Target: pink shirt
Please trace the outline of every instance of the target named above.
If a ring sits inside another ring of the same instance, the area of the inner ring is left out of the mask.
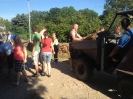
[[[15,46],[13,47],[14,55],[14,59],[17,60],[24,60],[24,53],[20,46]]]
[[[42,46],[44,43],[45,41],[46,45],[45,48],[43,45],[42,47],[42,52],[51,52],[52,51],[51,48],[52,39],[50,38],[46,38],[44,41],[44,37],[41,41]]]

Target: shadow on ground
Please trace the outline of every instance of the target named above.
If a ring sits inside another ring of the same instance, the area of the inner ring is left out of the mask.
[[[11,85],[14,80],[16,73],[15,75],[14,71],[11,79],[6,78],[7,72],[7,67],[6,65],[3,69],[3,73],[0,74],[0,99],[46,99],[43,97],[48,95],[47,94],[48,90],[44,84],[40,84],[41,80],[40,78],[32,78],[30,79],[31,81],[27,83],[27,82],[24,81],[24,77],[22,75],[20,81],[20,85],[18,86]],[[117,86],[117,82],[116,78],[114,78],[104,74],[102,74],[99,72],[95,71],[94,74],[94,75],[90,81],[91,82],[84,82],[84,84],[85,84],[91,88],[97,91],[97,93],[101,93],[107,96],[108,98],[113,99],[123,99],[118,96]],[[52,68],[58,69],[60,71],[66,75],[70,75],[68,76],[75,78],[73,79],[78,79],[75,73],[70,71],[70,68],[68,60],[67,61],[63,61],[56,63],[52,62]],[[32,71],[33,66],[32,63],[32,59],[30,58],[28,58],[28,61],[29,71],[32,75],[34,72],[35,71]],[[100,96],[99,99],[101,99]]]
[[[78,79],[75,73],[75,72],[70,70],[69,61],[68,60],[62,61],[60,61],[56,63],[52,60],[51,64],[52,68],[58,69],[59,70],[63,73],[76,79]]]
[[[118,90],[117,85],[118,87],[118,83],[116,77],[112,77],[108,75],[104,74],[101,73],[95,70],[94,73],[94,74],[90,81],[88,82],[84,82],[84,83],[93,89],[105,95],[111,99],[122,99],[119,95],[118,93],[120,93],[116,90]],[[58,69],[59,70],[63,73],[72,77],[79,80],[78,77],[77,77],[75,72],[71,72],[70,69],[69,61],[67,59],[66,61],[62,61],[57,63],[52,62],[52,68]],[[101,99],[100,96],[99,99]]]
[[[45,94],[47,93],[47,88],[43,85],[38,83],[42,80],[38,78],[30,77],[30,82],[26,82],[25,83],[24,78],[22,75],[21,77],[19,86],[15,86],[12,84],[16,76],[16,73],[14,72],[13,71],[12,76],[13,77],[9,78],[6,77],[7,73],[7,66],[4,66],[3,70],[0,74],[0,99],[44,99]],[[32,68],[32,65],[27,65],[31,67],[28,68]],[[29,61],[30,63],[30,59],[28,59]],[[30,72],[33,73],[33,71]]]

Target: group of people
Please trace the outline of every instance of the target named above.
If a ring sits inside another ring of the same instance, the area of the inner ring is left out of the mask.
[[[38,27],[33,27],[32,30],[34,34],[32,36],[33,46],[32,53],[35,69],[36,71],[34,75],[32,76],[36,77],[40,76],[40,74],[38,69],[39,61],[42,65],[42,69],[41,74],[43,76],[48,75],[46,76],[51,77],[51,64],[52,52],[54,55],[54,61],[57,62],[58,62],[58,57],[59,43],[57,38],[56,37],[56,33],[54,33],[52,34],[52,38],[49,38],[49,34],[45,27],[44,26],[40,32],[39,34],[37,28]]]
[[[23,44],[20,38],[20,37],[15,35],[13,39],[13,43],[12,43],[8,41],[4,42],[0,45],[0,70],[2,70],[4,65],[4,62],[7,61],[8,65],[8,76],[6,77],[10,78],[11,76],[11,74],[14,66],[14,69],[17,74],[16,78],[13,83],[15,85],[19,85],[19,80],[21,75],[21,71],[25,78],[25,81],[29,81],[29,79],[26,73],[25,68],[25,66],[24,68],[26,61],[27,63],[27,52],[26,48]]]
[[[0,32],[0,44],[6,42],[8,42],[13,43],[13,39],[15,35],[10,32],[12,31],[8,31],[6,35],[6,32],[4,31],[2,32]]]
[[[121,33],[120,28],[120,26],[115,27],[114,32],[115,30],[115,36],[118,37],[119,37],[119,39],[118,43],[114,49],[112,51],[107,58],[107,62],[108,60],[112,60],[112,56],[113,57],[116,55],[120,55],[121,57],[121,54],[124,56],[131,47],[133,47],[133,28],[130,27],[131,23],[130,19],[126,18],[125,18],[121,20],[121,26],[123,30],[124,28],[124,33]],[[78,24],[74,24],[72,29],[69,34],[70,36],[70,42],[79,41],[83,40],[82,39],[82,38],[78,33]],[[73,53],[73,49],[75,49],[71,46],[71,42],[70,44],[70,48],[69,46],[70,54],[70,63],[71,69],[73,72],[74,66],[74,60],[75,58],[72,53]],[[99,33],[104,31],[104,28],[101,28],[99,31]],[[119,63],[121,60],[122,59],[119,59]],[[122,52],[124,53],[120,53],[121,52]],[[121,51],[122,50],[124,51]]]
[[[48,75],[46,76],[51,77],[51,62],[52,54],[53,52],[55,62],[58,62],[58,57],[59,43],[57,38],[56,37],[56,33],[54,33],[52,34],[52,38],[49,37],[49,33],[45,27],[44,26],[40,32],[38,32],[38,31],[36,26],[32,28],[33,33],[32,37],[33,45],[32,52],[33,60],[36,72],[33,75],[33,77],[37,77],[41,75],[40,74],[43,76]],[[24,75],[26,83],[28,80],[29,82],[29,78],[26,73],[25,68],[25,64],[27,61],[27,52],[26,48],[21,40],[19,36],[14,36],[12,40],[13,41],[13,45],[12,43],[7,40],[9,39],[4,40],[0,46],[0,70],[2,69],[5,59],[7,60],[9,69],[8,77],[10,77],[12,71],[13,65],[15,70],[15,71],[17,74],[17,76],[13,84],[15,85],[19,85],[19,80],[22,72],[23,76]],[[125,49],[123,48],[130,49],[132,46],[133,48],[133,28],[131,28],[130,24],[131,24],[130,20],[128,18],[124,18],[121,22],[121,26],[125,31],[120,37],[119,41],[115,48],[113,49],[108,58],[110,59],[121,49]],[[78,24],[74,24],[72,29],[69,34],[70,38],[70,42],[79,41],[80,41],[84,38],[78,33]],[[70,65],[72,72],[74,68],[74,61],[75,57],[72,53],[74,48],[71,46],[71,42],[69,46],[70,56]],[[41,73],[39,73],[39,61],[42,65],[42,69]],[[116,29],[116,32],[120,32],[120,28],[118,26]],[[5,32],[3,32],[2,35],[3,37],[5,34]],[[10,36],[8,35],[8,37],[12,37]]]
[[[32,54],[35,68],[36,72],[37,73],[33,74],[33,77],[38,77],[40,74],[38,68],[39,61],[41,64],[42,62],[42,68],[41,75],[43,76],[47,75],[49,78],[51,75],[51,63],[52,53],[53,51],[54,57],[54,61],[57,62],[58,62],[58,57],[59,43],[57,38],[56,37],[56,33],[54,33],[52,34],[52,38],[49,38],[49,34],[47,30],[43,27],[41,31],[39,32],[37,31],[37,27],[33,27],[32,29],[33,33],[32,37],[33,43]],[[9,33],[5,40],[1,39],[2,43],[0,45],[0,72],[3,69],[4,63],[6,60],[8,64],[8,73],[7,77],[10,78],[12,73],[13,68],[13,66],[16,73],[17,73],[16,78],[13,83],[15,86],[19,85],[19,82],[21,74],[22,73],[25,78],[26,83],[27,82],[29,81],[29,77],[27,75],[25,65],[27,62],[27,50],[20,38],[19,36],[15,35],[12,39],[8,40],[9,36]],[[1,37],[4,36],[5,32],[3,32]]]
[[[121,20],[121,26],[123,30],[124,28],[124,32],[122,35],[120,32],[120,28],[118,28],[120,27],[116,28],[118,32],[119,33],[117,33],[120,38],[118,44],[117,45],[112,51],[109,56],[109,58],[111,58],[115,55],[121,50],[124,50],[125,53],[120,53],[123,54],[124,54],[123,57],[131,47],[133,47],[133,28],[131,28],[130,24],[131,26],[131,21],[127,18],[125,18]]]

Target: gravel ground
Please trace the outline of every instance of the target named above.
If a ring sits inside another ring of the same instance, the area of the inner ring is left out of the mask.
[[[30,82],[24,82],[24,78],[22,75],[21,77],[19,86],[16,86],[12,85],[12,83],[15,77],[15,73],[12,74],[12,78],[10,79],[6,78],[7,72],[7,66],[4,67],[3,71],[0,75],[0,99],[121,99],[119,95],[118,96],[117,86],[117,82],[115,77],[112,77],[101,73],[96,71],[95,70],[94,75],[92,78],[90,82],[83,82],[78,79],[75,73],[70,71],[68,60],[59,60],[59,62],[57,63],[52,62],[52,72],[51,77],[44,76],[40,76],[36,78],[32,77],[30,77]],[[26,73],[30,76],[35,72],[34,68],[32,64],[31,58],[28,58],[28,63],[29,69]]]

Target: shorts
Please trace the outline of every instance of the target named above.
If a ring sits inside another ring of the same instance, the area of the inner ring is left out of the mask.
[[[72,59],[76,59],[76,58],[75,54],[74,56],[75,50],[70,44],[69,46],[70,58]]]
[[[14,65],[15,72],[22,72],[24,70],[25,66],[24,62],[22,61],[24,60],[14,60],[14,63],[15,67]]]
[[[42,52],[42,61],[48,63],[50,63],[51,62],[52,54],[51,52]]]
[[[38,61],[39,63],[38,59],[39,61],[40,50],[39,51],[35,51],[34,53],[33,60],[35,65],[38,65]]]

